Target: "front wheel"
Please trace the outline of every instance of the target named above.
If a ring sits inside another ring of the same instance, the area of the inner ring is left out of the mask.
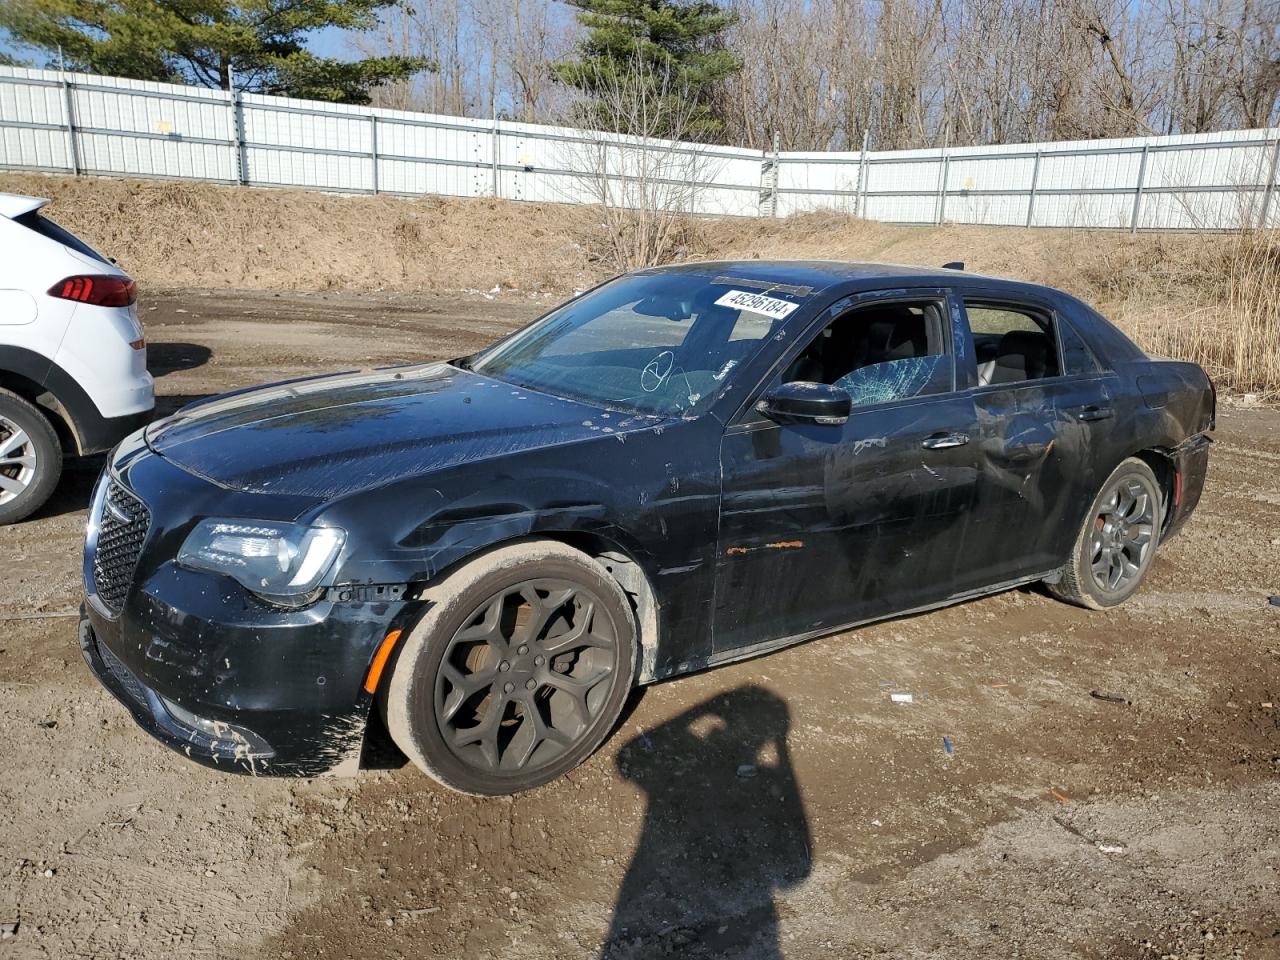
[[[1059,582],[1046,585],[1052,594],[1063,600],[1092,609],[1102,609],[1120,604],[1136,590],[1150,566],[1158,544],[1163,517],[1163,502],[1159,483],[1149,466],[1140,459],[1130,458],[1121,463],[1104,484],[1085,519],[1077,537],[1069,563],[1064,567]]]
[[[0,526],[24,519],[43,505],[54,491],[62,470],[62,454],[60,444],[51,424],[35,406],[10,391],[0,390]]]
[[[603,742],[617,720],[635,678],[637,635],[635,618],[625,594],[600,563],[557,541],[530,541],[496,549],[456,570],[427,592],[431,605],[404,642],[382,700],[388,730],[399,748],[432,778],[457,791],[477,795],[511,794],[543,784],[575,768]]]

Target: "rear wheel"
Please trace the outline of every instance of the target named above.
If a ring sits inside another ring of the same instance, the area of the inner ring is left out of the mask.
[[[1138,458],[1131,458],[1121,463],[1104,484],[1093,504],[1078,535],[1070,562],[1064,567],[1059,582],[1048,584],[1049,590],[1060,599],[1093,609],[1115,606],[1127,599],[1138,587],[1150,566],[1156,550],[1163,518],[1163,500],[1159,483],[1148,465]]]
[[[46,502],[56,486],[62,470],[62,455],[59,442],[51,424],[35,406],[17,395],[0,389],[0,525],[23,520]]]
[[[635,618],[625,595],[609,574],[590,557],[556,541],[531,541],[497,549],[464,566],[428,592],[433,603],[404,642],[383,698],[387,727],[399,748],[430,776],[456,791],[484,796],[514,793],[553,780],[580,764],[602,743],[618,718],[633,683],[637,659]]]

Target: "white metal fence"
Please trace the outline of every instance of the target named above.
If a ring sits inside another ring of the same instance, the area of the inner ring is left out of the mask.
[[[830,207],[885,222],[993,224],[1141,229],[1220,229],[1280,223],[1276,194],[1280,128],[1195,135],[885,152],[773,153],[731,147],[649,141],[572,129],[332,104],[82,74],[0,67],[0,168],[209,181],[372,193],[496,196],[516,200],[592,203],[604,181],[629,185],[641,179],[695,182],[695,188],[679,192],[692,214],[770,216]]]

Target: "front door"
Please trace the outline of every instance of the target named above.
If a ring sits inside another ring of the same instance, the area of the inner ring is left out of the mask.
[[[728,428],[722,442],[722,501],[716,577],[715,647],[717,654],[937,603],[950,595],[974,488],[974,409],[970,394],[955,390],[952,332],[944,291],[932,295],[859,304],[836,315],[769,384],[803,380],[833,383],[848,390],[855,405],[847,422],[837,426],[778,424],[752,412]]]

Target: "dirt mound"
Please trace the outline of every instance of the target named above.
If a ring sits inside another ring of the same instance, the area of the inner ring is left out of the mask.
[[[12,174],[0,176],[0,191],[51,197],[50,216],[119,261],[142,285],[157,288],[198,287],[321,290],[333,288],[439,290],[514,288],[562,293],[582,286],[603,271],[593,268],[590,255],[577,239],[591,234],[591,212],[585,208],[432,197],[408,198],[331,194],[301,190],[244,188],[207,184]]]
[[[246,289],[358,289],[451,290],[507,288],[566,293],[616,272],[604,259],[599,215],[589,207],[481,199],[376,197],[284,189],[246,188],[196,183],[0,174],[0,190],[52,197],[50,215],[119,260],[140,282],[153,287],[232,287]],[[816,213],[775,220],[735,219],[699,221],[681,234],[688,239],[677,255],[693,259],[812,258],[934,264],[963,259],[970,269],[1059,285],[1096,300],[1128,292],[1176,248],[1191,248],[1199,238],[962,226],[920,227],[881,224],[834,213]]]
[[[0,190],[53,197],[52,216],[112,256],[151,290],[185,287],[292,290],[518,291],[518,298],[563,296],[620,272],[609,261],[606,229],[599,208],[483,199],[377,197],[191,183],[0,174]],[[875,223],[831,211],[773,220],[747,219],[694,220],[673,231],[673,259],[812,258],[931,264],[963,260],[969,270],[1039,282],[1065,289],[1096,305],[1152,353],[1198,360],[1225,392],[1280,398],[1280,242],[1272,231],[1224,235],[1158,234],[955,225],[909,226]]]

